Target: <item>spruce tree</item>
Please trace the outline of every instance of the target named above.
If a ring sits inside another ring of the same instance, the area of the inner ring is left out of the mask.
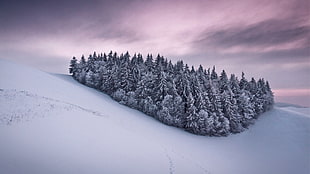
[[[72,74],[73,77],[75,77],[75,74],[77,70],[77,61],[76,57],[73,57],[71,61],[70,60],[70,64],[69,73]]]

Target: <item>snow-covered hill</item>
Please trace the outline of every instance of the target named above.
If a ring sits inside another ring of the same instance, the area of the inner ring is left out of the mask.
[[[201,173],[224,174],[273,174],[277,173],[286,174],[296,173],[303,174],[308,174],[310,170],[310,108],[298,108],[291,106],[277,107],[261,116],[258,121],[245,132],[227,137],[208,137],[194,135],[173,127],[167,126],[137,111],[128,108],[119,104],[100,92],[82,85],[73,80],[70,76],[50,74],[2,60],[0,60],[0,173],[16,174],[55,173],[82,173],[157,173]]]

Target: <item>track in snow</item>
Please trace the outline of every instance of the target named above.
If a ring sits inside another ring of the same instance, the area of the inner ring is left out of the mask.
[[[33,119],[38,118],[46,117],[48,115],[53,115],[63,111],[81,110],[92,114],[96,116],[107,117],[102,113],[73,104],[66,102],[50,98],[36,95],[29,92],[25,91],[10,90],[0,89],[0,106],[1,110],[0,117],[0,125],[9,125],[14,124],[19,122],[30,121]],[[11,107],[12,103],[16,103],[17,101],[18,105],[14,105],[17,107]]]

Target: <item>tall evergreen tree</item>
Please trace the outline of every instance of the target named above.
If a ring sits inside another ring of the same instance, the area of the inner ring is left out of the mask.
[[[75,75],[77,68],[77,61],[76,57],[73,57],[71,61],[70,60],[70,64],[69,73],[72,74],[73,77],[75,77]]]

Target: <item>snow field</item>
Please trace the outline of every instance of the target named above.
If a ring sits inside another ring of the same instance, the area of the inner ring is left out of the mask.
[[[310,161],[310,127],[309,108],[283,107],[277,107],[261,116],[254,125],[244,132],[226,137],[210,137],[194,135],[173,127],[167,126],[148,116],[119,104],[102,93],[84,86],[73,80],[70,76],[50,74],[2,60],[0,61],[0,173],[32,173],[125,173],[177,173],[248,174],[272,174],[276,173],[287,174],[295,173],[308,174]]]

